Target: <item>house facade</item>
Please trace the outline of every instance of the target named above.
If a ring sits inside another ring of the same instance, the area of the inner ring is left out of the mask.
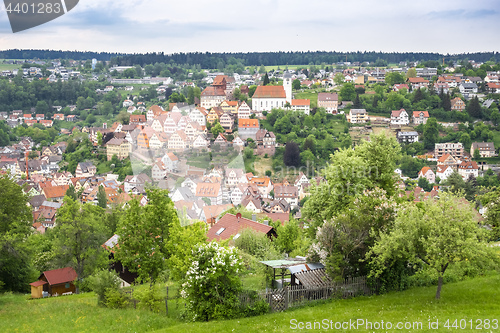
[[[409,123],[409,119],[408,114],[405,109],[401,109],[399,110],[393,110],[391,114],[391,125],[408,125]]]

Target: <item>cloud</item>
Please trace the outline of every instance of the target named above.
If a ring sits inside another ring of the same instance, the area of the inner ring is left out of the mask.
[[[475,10],[455,9],[457,10],[435,11],[429,12],[426,16],[427,19],[432,20],[475,20],[480,19],[497,16],[500,14],[495,10],[485,9]]]

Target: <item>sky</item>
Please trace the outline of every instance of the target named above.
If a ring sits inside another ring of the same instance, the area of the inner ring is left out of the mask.
[[[169,53],[184,52],[255,52],[278,51],[359,51],[460,53],[490,51],[500,51],[500,0],[490,0],[299,0],[185,0],[181,1],[165,0],[80,0],[78,5],[64,16],[40,26],[18,33],[12,33],[4,6],[0,2],[0,50],[16,48],[25,49],[42,49],[132,53],[161,52]]]

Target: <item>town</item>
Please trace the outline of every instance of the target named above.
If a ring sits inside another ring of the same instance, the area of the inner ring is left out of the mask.
[[[465,251],[441,265],[431,264],[431,249],[417,266],[407,269],[396,265],[412,255],[389,262],[382,241],[394,234],[378,234],[394,228],[410,236],[404,225],[395,222],[401,217],[412,223],[418,207],[434,213],[441,203],[464,217],[463,229],[479,224],[489,231],[488,241],[498,241],[498,206],[500,125],[500,61],[451,60],[403,61],[391,65],[381,59],[374,62],[356,60],[304,65],[248,66],[234,58],[212,70],[184,64],[160,63],[126,66],[115,60],[3,60],[0,81],[0,169],[2,181],[17,185],[28,200],[30,231],[43,246],[31,245],[37,258],[34,266],[41,275],[30,284],[32,298],[74,294],[95,287],[81,282],[85,277],[91,280],[99,269],[98,257],[109,259],[122,287],[130,287],[141,281],[153,284],[161,279],[167,266],[171,281],[182,281],[182,298],[194,300],[195,275],[220,268],[189,266],[207,253],[216,253],[232,263],[236,254],[223,246],[234,246],[254,259],[245,258],[247,271],[242,284],[250,283],[254,289],[290,290],[290,294],[265,294],[271,311],[285,310],[310,296],[310,289],[325,288],[318,299],[333,297],[331,285],[341,280],[345,284],[338,287],[344,297],[402,288],[396,281],[370,289],[370,279],[392,273],[412,277],[424,263],[436,269],[439,300],[447,263],[469,260]],[[93,230],[85,247],[96,251],[71,257],[58,251],[73,246],[59,242],[72,234],[70,221],[90,221],[86,230]],[[133,235],[142,231],[159,232],[140,250],[133,247]],[[463,238],[482,250],[479,227]],[[200,320],[231,318],[239,315],[218,316],[207,309]],[[222,266],[234,275],[240,268],[236,263]],[[138,251],[149,253],[149,259],[138,258]],[[187,311],[197,319],[196,309],[188,307]],[[105,303],[108,296],[101,294],[97,301]],[[447,238],[454,238],[451,225]],[[247,301],[250,309],[258,303]]]

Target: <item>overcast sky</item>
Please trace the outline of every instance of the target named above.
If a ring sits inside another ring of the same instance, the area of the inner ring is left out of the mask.
[[[0,49],[20,48],[141,53],[162,51],[166,53],[183,52],[205,52],[300,51],[315,50],[338,51],[382,51],[393,52],[415,51],[449,53],[488,51],[500,51],[500,0],[266,0],[241,1],[237,0],[118,0],[80,0],[79,4],[64,16],[41,26],[15,34],[11,32],[4,6],[0,3]]]

